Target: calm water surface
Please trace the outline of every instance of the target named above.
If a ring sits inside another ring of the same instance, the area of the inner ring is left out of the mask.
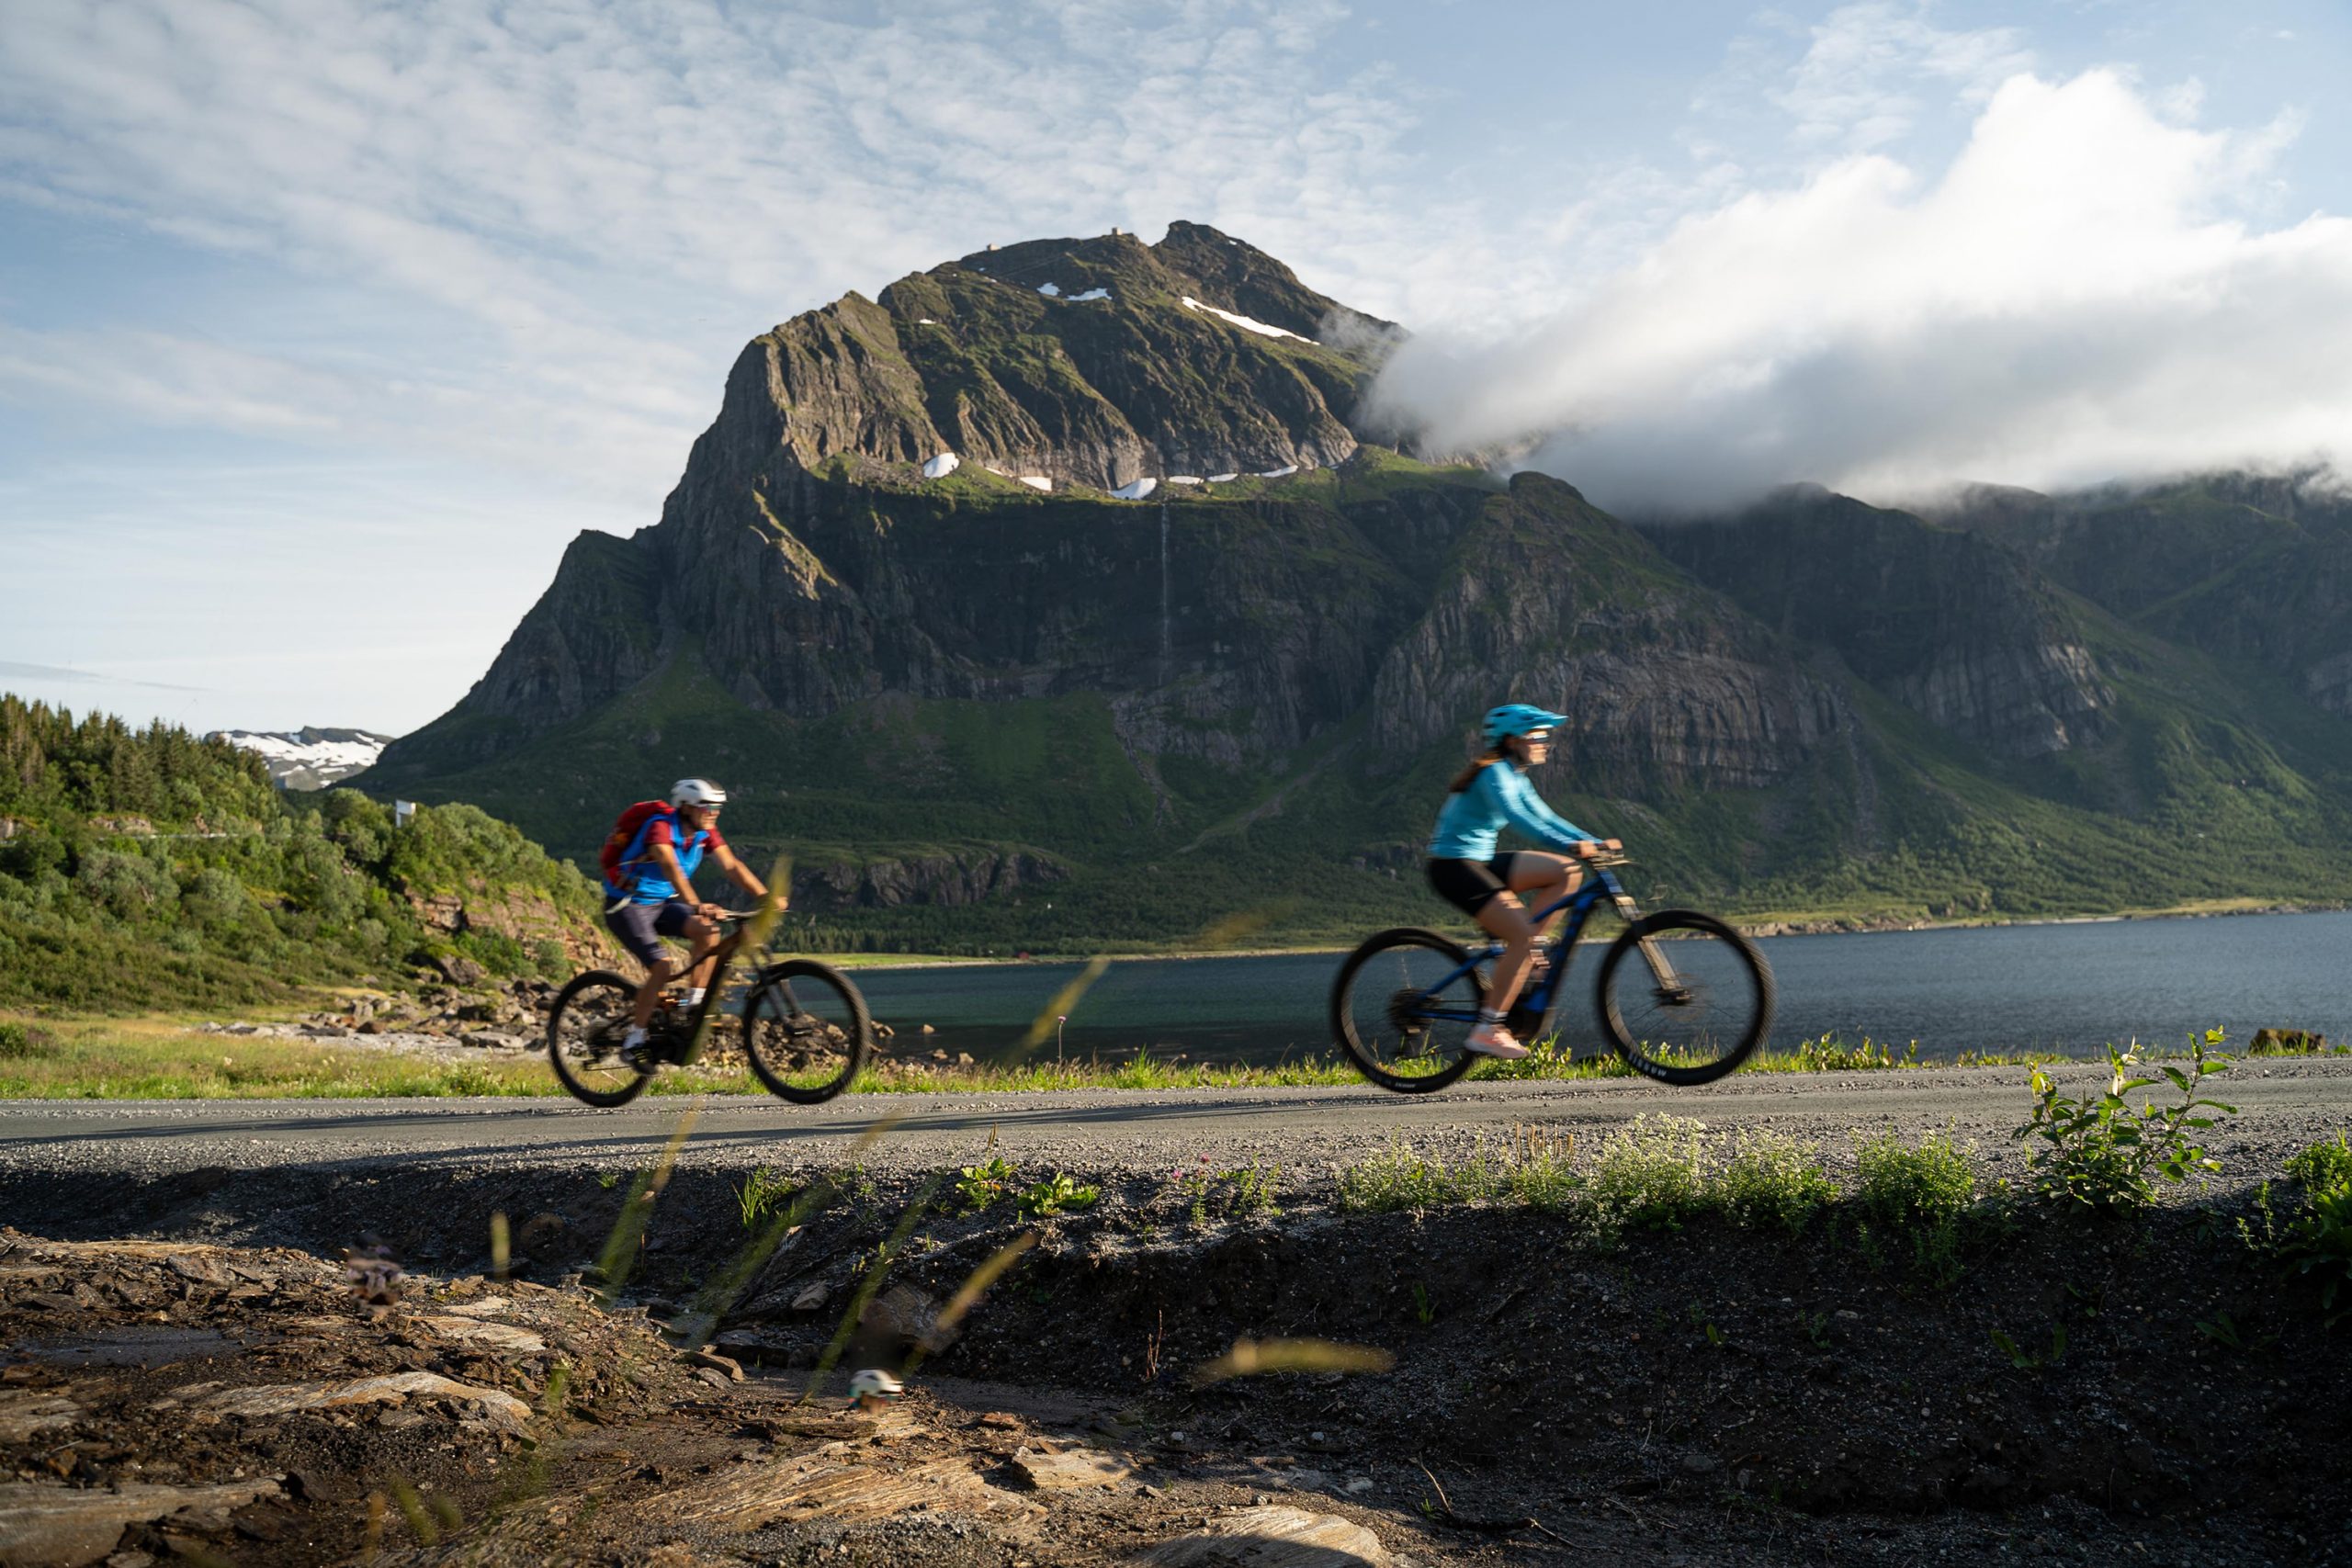
[[[1963,1050],[2049,1050],[2096,1057],[2106,1042],[2133,1039],[2177,1047],[2190,1032],[2221,1024],[2241,1043],[2257,1027],[2301,1028],[2352,1038],[2352,913],[2333,912],[1772,938],[1758,943],[1780,981],[1774,1044],[1829,1034],[1920,1044],[1923,1054],[1946,1057]],[[1331,1050],[1327,1009],[1339,953],[1115,962],[1070,1010],[1061,1047],[1070,1055],[1125,1055],[1147,1045],[1154,1055],[1261,1062]],[[898,1030],[897,1052],[924,1044],[992,1060],[1011,1054],[1028,1027],[1081,965],[1044,964],[858,971],[876,1018]],[[1561,1015],[1577,1049],[1599,1048],[1588,998],[1600,949],[1580,948]]]

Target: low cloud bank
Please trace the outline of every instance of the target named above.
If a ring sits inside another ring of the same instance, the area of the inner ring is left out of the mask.
[[[1882,155],[1848,157],[1792,190],[1751,195],[1680,225],[1647,254],[1535,328],[1489,342],[1441,333],[1406,342],[1385,365],[1373,393],[1374,413],[1437,451],[1510,450],[1514,463],[1566,477],[1611,508],[1668,513],[1720,508],[1791,480],[1815,480],[1878,501],[1919,498],[1972,479],[2045,488],[2225,467],[2352,466],[2352,221],[2320,214],[2265,228],[2236,215],[2261,204],[2267,166],[2286,131],[2207,131],[2170,122],[2128,80],[2103,70],[2061,84],[2015,75],[1993,93],[1962,152],[1932,185]]]

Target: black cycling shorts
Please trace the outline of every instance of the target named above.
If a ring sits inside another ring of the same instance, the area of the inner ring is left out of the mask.
[[[1504,852],[1485,862],[1463,859],[1431,858],[1425,864],[1430,885],[1440,896],[1475,918],[1489,900],[1509,889],[1509,881],[1516,852]]]
[[[686,924],[696,913],[694,906],[682,899],[673,898],[659,904],[627,903],[607,911],[604,922],[626,948],[648,967],[667,955],[659,937],[684,938]]]

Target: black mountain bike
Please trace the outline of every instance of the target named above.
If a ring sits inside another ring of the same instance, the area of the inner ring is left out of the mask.
[[[1539,922],[1565,907],[1570,911],[1564,929],[1536,952],[1547,963],[1530,976],[1510,1013],[1509,1026],[1530,1045],[1552,1032],[1579,933],[1600,902],[1608,900],[1627,926],[1600,959],[1596,997],[1600,1031],[1633,1069],[1670,1085],[1711,1082],[1738,1068],[1767,1036],[1775,1007],[1775,984],[1769,966],[1751,943],[1717,918],[1690,910],[1665,910],[1645,918],[1610,868],[1626,863],[1623,855],[1596,855],[1579,889],[1534,915]],[[1363,1076],[1381,1087],[1400,1092],[1432,1092],[1458,1080],[1482,1058],[1462,1048],[1486,997],[1485,972],[1504,950],[1497,942],[1468,950],[1439,931],[1399,927],[1370,937],[1342,963],[1331,1001],[1333,1032]]]
[[[814,959],[794,958],[760,965],[736,985],[710,987],[697,1008],[684,1009],[674,990],[664,990],[643,1044],[633,1050],[625,1045],[639,984],[609,970],[580,974],[560,991],[548,1017],[548,1044],[554,1073],[570,1094],[593,1107],[616,1108],[638,1097],[662,1066],[689,1066],[703,1054],[697,1044],[721,1031],[739,1028],[744,1057],[762,1084],[776,1096],[805,1105],[823,1102],[849,1088],[871,1046],[871,1021],[862,994],[842,971]],[[738,917],[714,953],[713,976],[722,978],[745,935],[745,922]]]

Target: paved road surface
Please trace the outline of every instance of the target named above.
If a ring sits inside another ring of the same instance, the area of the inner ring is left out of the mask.
[[[881,1116],[899,1118],[865,1157],[877,1171],[968,1161],[994,1130],[1009,1156],[1091,1171],[1162,1171],[1207,1153],[1221,1163],[1257,1156],[1302,1172],[1406,1140],[1424,1149],[1506,1138],[1521,1124],[1592,1136],[1639,1113],[1667,1111],[1721,1125],[1762,1122],[1844,1148],[1849,1128],[1894,1126],[1912,1132],[1949,1125],[1994,1152],[2030,1108],[2022,1068],[1741,1076],[1701,1089],[1669,1089],[1637,1080],[1462,1085],[1430,1098],[1393,1096],[1364,1088],[853,1096],[816,1109],[735,1097],[703,1102],[681,1156],[685,1166],[801,1166],[835,1160]],[[0,1177],[102,1171],[153,1178],[189,1168],[460,1164],[471,1168],[640,1166],[674,1131],[694,1101],[663,1096],[616,1111],[593,1111],[559,1100],[141,1102],[0,1102]],[[2217,1092],[2245,1111],[2214,1133],[2215,1145],[2243,1179],[2267,1173],[2290,1147],[2352,1124],[2352,1059],[2250,1061],[2217,1082]],[[2060,1068],[2067,1083],[2096,1084],[2105,1069]]]

